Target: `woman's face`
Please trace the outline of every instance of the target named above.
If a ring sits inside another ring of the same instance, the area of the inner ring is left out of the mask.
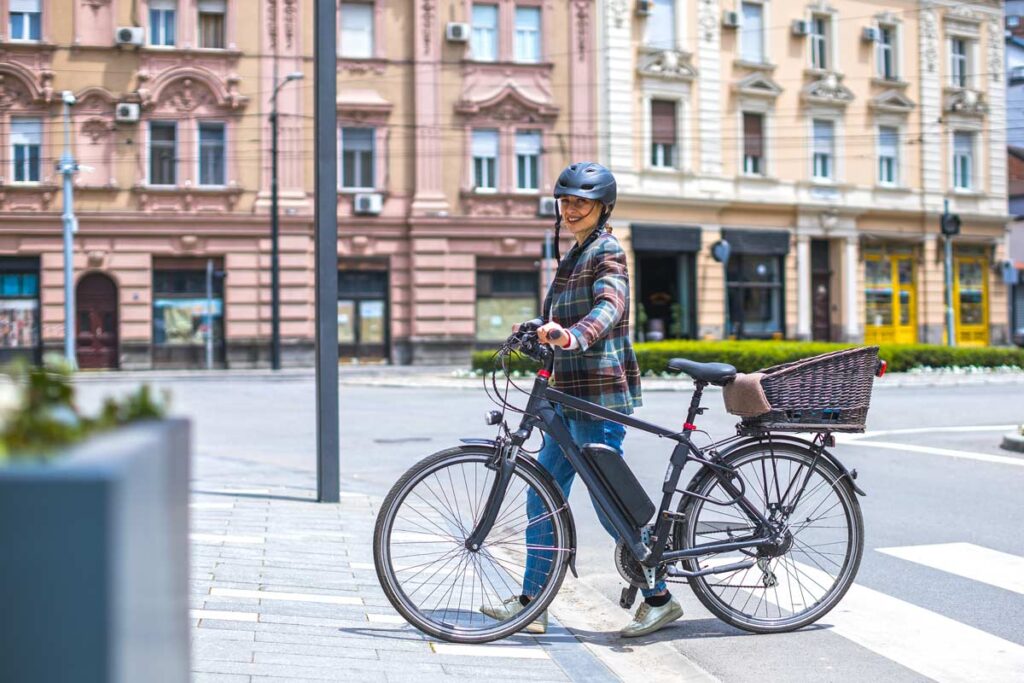
[[[573,196],[560,197],[558,202],[563,224],[575,235],[587,233],[595,227],[601,215],[600,205],[599,201]]]

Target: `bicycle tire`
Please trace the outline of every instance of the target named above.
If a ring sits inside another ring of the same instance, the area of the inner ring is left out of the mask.
[[[803,575],[822,588],[818,580],[829,574],[821,566],[821,562],[839,563],[827,556],[840,554],[815,550],[813,554],[804,549],[797,550],[818,567],[796,562],[794,549],[803,542],[793,540],[790,548],[773,567],[768,559],[768,571],[756,566],[743,571],[736,580],[736,594],[749,593],[748,599],[762,592],[759,602],[778,603],[778,617],[769,619],[770,607],[766,607],[764,618],[746,611],[746,603],[740,611],[729,605],[723,597],[735,586],[721,583],[723,577],[736,576],[739,572],[712,574],[690,579],[689,584],[698,600],[716,617],[733,626],[753,633],[778,633],[796,630],[815,622],[835,607],[853,584],[863,555],[864,537],[863,515],[857,497],[850,484],[834,465],[819,457],[811,477],[816,477],[833,492],[847,524],[846,547],[840,568],[835,579],[825,592],[804,609],[783,614],[782,605],[785,599],[785,590],[789,589],[791,603],[796,603],[792,591]],[[711,536],[738,531],[739,522],[712,522],[708,514],[703,521],[701,515],[711,504],[694,497],[681,500],[679,511],[685,515],[685,521],[675,526],[677,547],[694,547],[698,535]],[[760,443],[742,447],[724,458],[723,463],[738,470],[758,460],[765,464],[764,456],[775,459],[777,467],[779,459],[809,467],[815,458],[809,446],[777,442],[770,446]],[[703,495],[715,494],[717,480],[709,470],[702,470],[696,474],[687,487],[688,491]],[[782,597],[779,592],[776,570],[780,565],[787,574]],[[750,490],[755,484],[748,480],[748,498],[757,505],[760,494]],[[691,571],[697,568],[703,558],[684,561],[684,566]],[[760,571],[763,588],[751,584]],[[796,531],[797,537],[813,526],[805,524]],[[728,506],[737,518],[744,513],[735,506]],[[802,497],[794,513],[811,500]],[[763,501],[763,508],[770,506],[771,490]],[[797,594],[808,603],[800,585]],[[767,467],[763,481],[768,482]],[[718,494],[717,499],[729,498]],[[737,527],[729,531],[729,524]]]
[[[408,470],[394,485],[386,497],[378,513],[373,536],[373,554],[377,577],[388,600],[400,615],[422,632],[448,642],[471,644],[489,642],[510,636],[534,621],[548,606],[558,592],[568,567],[574,536],[570,514],[562,493],[544,470],[533,461],[522,457],[517,459],[512,481],[519,479],[535,489],[550,514],[554,547],[568,549],[563,553],[555,553],[546,583],[534,599],[514,617],[490,626],[485,624],[479,629],[464,628],[431,618],[418,608],[404,590],[392,560],[391,539],[397,513],[418,484],[447,467],[469,463],[482,467],[494,458],[494,449],[486,446],[461,446],[436,453],[423,459]],[[489,539],[485,539],[480,552],[487,548]],[[492,530],[490,537],[494,538],[496,530]]]

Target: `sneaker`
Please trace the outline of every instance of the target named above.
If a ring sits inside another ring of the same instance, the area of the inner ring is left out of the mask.
[[[519,596],[514,596],[502,602],[499,606],[480,606],[480,612],[489,617],[498,621],[505,621],[512,618],[525,608],[520,601]],[[546,609],[539,617],[525,628],[527,633],[542,634],[546,633],[548,624],[548,615]]]
[[[653,607],[645,602],[640,605],[632,621],[620,633],[621,637],[627,638],[647,635],[657,631],[672,622],[683,616],[683,608],[675,597],[671,597],[668,603],[659,607]]]

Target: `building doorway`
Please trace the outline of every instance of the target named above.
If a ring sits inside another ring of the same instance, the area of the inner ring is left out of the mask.
[[[829,256],[829,242],[825,240],[811,240],[811,253],[812,269],[811,276],[812,340],[827,342],[832,341],[831,299],[831,279],[832,275]]]
[[[913,255],[866,254],[865,259],[865,293],[866,301],[865,344],[895,343],[917,343],[916,305],[917,297],[915,270],[915,259]]]
[[[954,258],[954,308],[956,319],[956,343],[960,346],[986,346],[989,341],[988,280],[989,262],[984,256],[961,256]]]
[[[118,311],[117,288],[113,280],[103,273],[91,273],[84,276],[79,282],[76,289],[76,319],[77,323],[76,352],[78,367],[84,369],[113,369],[118,367]]]
[[[339,356],[343,362],[373,362],[384,363],[390,361],[389,344],[388,280],[388,270],[346,270],[339,271],[337,318],[339,342]]]
[[[691,339],[695,337],[696,320],[695,313],[694,255],[689,253],[665,254],[638,252],[636,256],[636,266],[639,285],[638,291],[637,326],[638,338],[648,341],[657,341],[665,339]]]

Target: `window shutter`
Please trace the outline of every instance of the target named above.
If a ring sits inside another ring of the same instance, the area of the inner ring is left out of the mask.
[[[222,14],[226,13],[226,0],[199,0],[198,5],[199,12],[204,13],[217,13]]]
[[[825,120],[815,120],[813,125],[814,131],[814,153],[827,154],[831,155],[833,152],[833,122]]]
[[[11,143],[15,145],[37,145],[41,144],[42,134],[42,121],[38,119],[13,119],[10,124],[11,134]]]
[[[497,131],[491,130],[478,130],[473,132],[472,147],[472,156],[479,158],[496,158],[498,154],[498,135]]]
[[[515,153],[519,155],[539,155],[541,151],[541,134],[537,131],[519,131],[516,133],[515,146]]]
[[[9,11],[12,12],[21,12],[36,13],[41,12],[41,0],[10,0]]]
[[[656,144],[668,144],[673,145],[677,143],[676,122],[676,102],[653,100],[651,104],[652,130],[652,141]]]
[[[763,156],[763,116],[759,114],[743,113],[743,120],[744,144],[744,151],[746,155],[755,156]]]
[[[890,127],[879,127],[879,150],[881,156],[897,158],[898,134],[898,129]]]
[[[149,0],[148,6],[150,10],[176,10],[177,0]]]

